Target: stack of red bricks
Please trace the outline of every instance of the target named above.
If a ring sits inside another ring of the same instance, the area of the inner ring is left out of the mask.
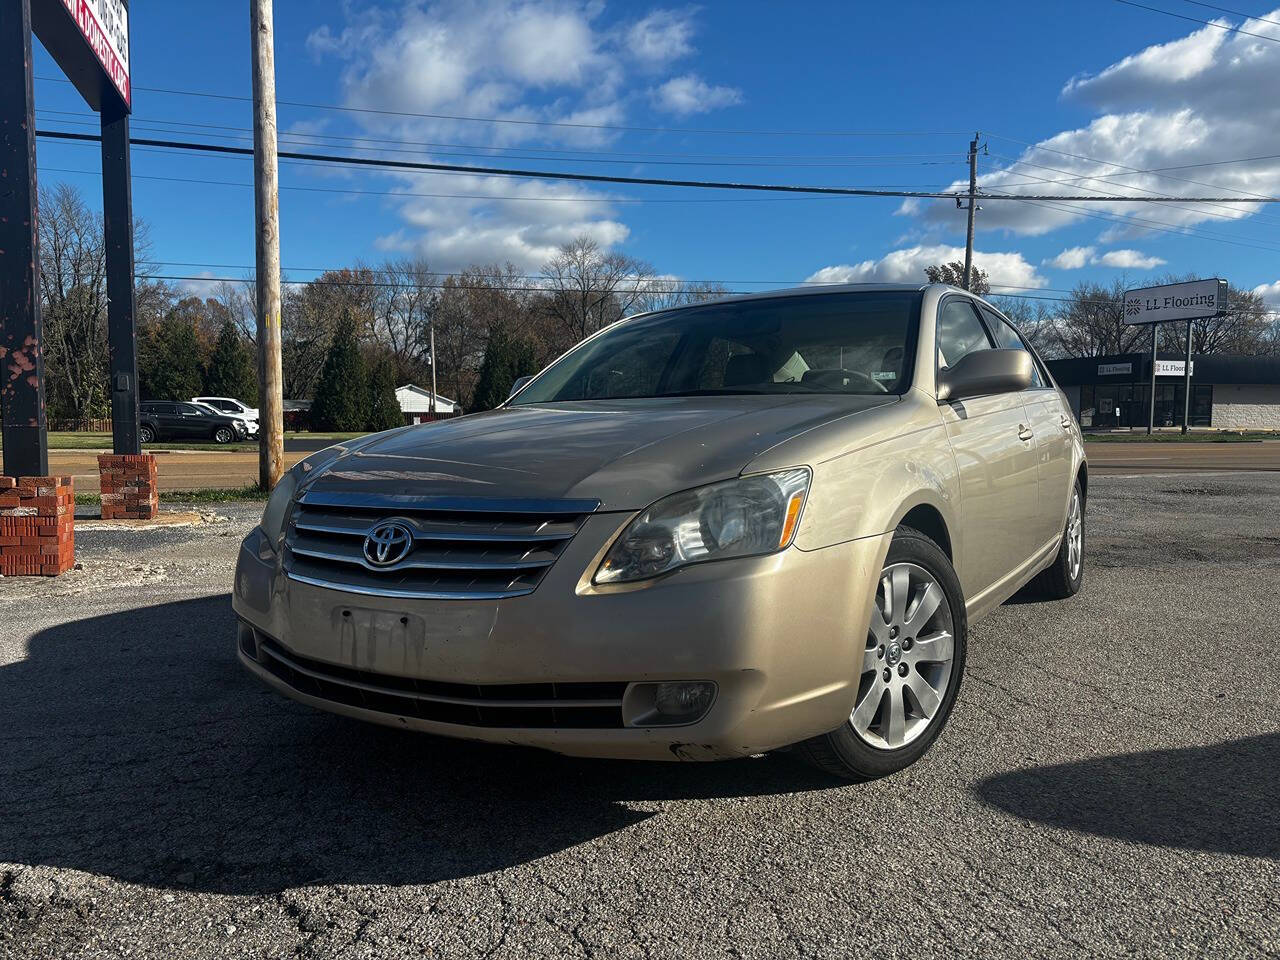
[[[0,576],[59,575],[74,566],[74,498],[71,476],[24,477],[16,478],[0,476]]]
[[[151,454],[130,455],[102,454],[98,455],[102,512],[102,519],[154,519],[158,512],[158,493],[156,459]]]

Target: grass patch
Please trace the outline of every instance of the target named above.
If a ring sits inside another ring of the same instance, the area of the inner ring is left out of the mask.
[[[113,441],[111,433],[93,432],[69,432],[49,431],[48,436],[48,447],[52,450],[111,450]],[[144,446],[143,452],[155,453],[170,450],[204,450],[224,452],[241,452],[258,451],[258,441],[255,439],[224,444],[196,441],[164,441]],[[284,433],[284,439],[306,439],[336,442],[365,436],[364,432],[313,433],[297,431],[289,431]]]
[[[1169,433],[1157,431],[1149,436],[1143,431],[1128,433],[1084,433],[1084,440],[1088,443],[1162,442],[1173,443],[1221,443],[1260,442],[1264,440],[1280,440],[1280,434],[1270,432],[1224,431],[1202,432],[1193,432],[1186,435],[1176,432]]]
[[[205,488],[182,491],[160,491],[159,496],[160,503],[180,503],[265,502],[270,495],[254,484],[238,488]],[[75,504],[83,506],[100,506],[100,495],[95,493],[80,493],[75,495]]]

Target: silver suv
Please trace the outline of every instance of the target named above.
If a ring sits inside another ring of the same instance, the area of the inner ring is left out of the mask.
[[[925,752],[946,722],[962,678],[969,624],[1031,581],[1046,597],[1065,598],[1081,587],[1087,471],[1078,426],[1045,368],[998,310],[961,290],[933,285],[827,287],[743,297],[639,316],[612,325],[576,346],[492,412],[360,438],[310,456],[285,476],[240,552],[234,587],[239,657],[249,670],[290,697],[346,716],[441,734],[596,756],[693,760],[742,756],[791,745],[813,762],[843,777],[874,777],[905,767]]]

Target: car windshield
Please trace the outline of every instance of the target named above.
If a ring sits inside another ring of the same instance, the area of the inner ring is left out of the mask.
[[[732,394],[869,394],[902,393],[909,385],[921,296],[913,291],[870,291],[863,293],[819,294],[727,302],[667,312],[624,322],[583,343],[548,368],[512,401],[513,405],[584,400]]]

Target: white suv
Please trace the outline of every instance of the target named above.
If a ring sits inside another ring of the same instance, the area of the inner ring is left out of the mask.
[[[259,409],[249,407],[240,401],[233,398],[221,397],[200,396],[191,398],[192,402],[201,403],[211,407],[227,416],[244,421],[247,434],[256,435],[259,431]]]

